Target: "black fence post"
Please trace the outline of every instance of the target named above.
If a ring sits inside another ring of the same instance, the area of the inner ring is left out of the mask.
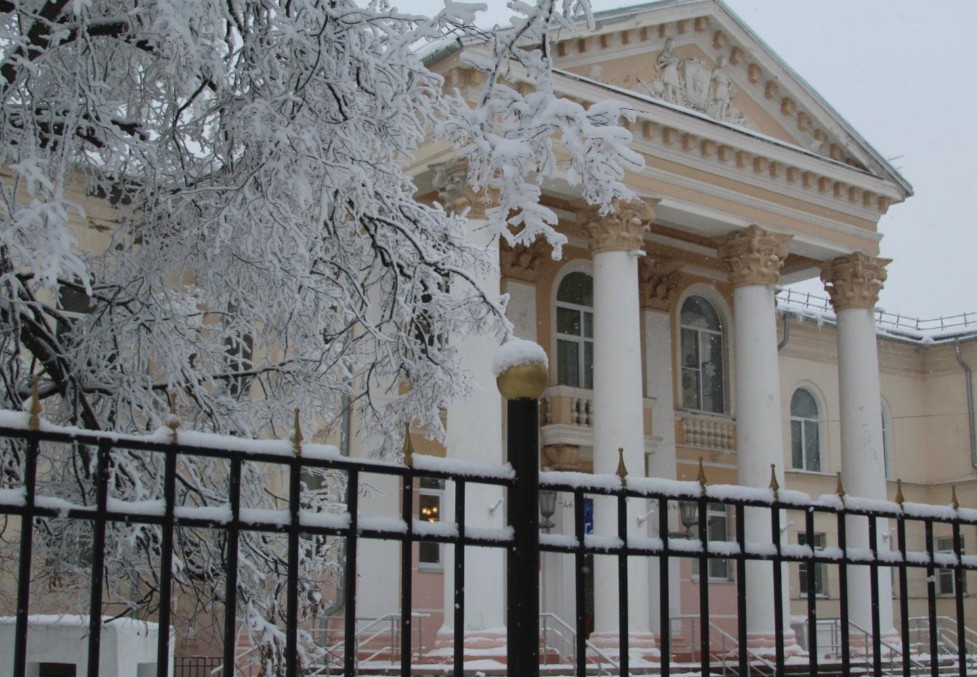
[[[539,460],[539,426],[538,399],[545,388],[547,377],[546,371],[540,364],[512,366],[497,378],[500,391],[507,399],[507,445],[508,459],[515,472],[516,480],[507,502],[508,521],[514,533],[514,541],[507,558],[507,673],[521,677],[537,677],[539,673],[539,592],[540,555],[538,516]]]

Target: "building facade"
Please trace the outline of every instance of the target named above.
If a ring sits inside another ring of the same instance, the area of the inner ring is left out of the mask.
[[[626,179],[640,199],[602,215],[585,207],[569,181],[546,184],[543,203],[558,214],[567,243],[556,258],[548,244],[512,248],[487,240],[484,246],[498,249],[499,275],[482,283],[508,296],[508,315],[518,337],[537,341],[549,354],[550,386],[542,399],[542,468],[613,474],[621,456],[629,470],[651,477],[695,479],[700,458],[711,483],[767,487],[773,470],[781,485],[816,495],[838,492],[873,499],[894,500],[900,477],[905,500],[950,504],[952,486],[963,506],[977,500],[970,364],[977,364],[976,326],[896,322],[874,309],[887,275],[879,221],[889,208],[912,196],[912,187],[720,1],[664,1],[598,14],[595,32],[561,35],[555,44],[556,90],[585,106],[613,96],[636,115],[627,125],[646,166]],[[495,348],[489,340],[470,339],[459,346],[483,390],[448,410],[448,447],[427,451],[486,463],[505,462],[503,414],[488,365]],[[505,619],[501,558],[477,560],[486,593],[471,594],[466,629],[473,645],[490,655]],[[652,659],[659,636],[655,563],[630,568],[632,643]],[[431,147],[416,161],[417,184],[429,187],[431,198],[464,209],[477,235],[482,202],[442,178],[453,161],[446,149]],[[592,641],[614,651],[617,614],[614,571],[598,557],[590,579]],[[414,600],[428,599],[429,627],[447,631],[443,603],[452,584],[436,548],[419,551]],[[782,572],[790,588],[790,607],[800,614],[808,586],[815,586],[825,620],[837,616],[838,595],[834,569],[794,567]],[[774,636],[770,564],[750,563],[750,642],[768,648]],[[566,621],[573,619],[572,558],[552,557],[543,564],[543,611]],[[688,562],[670,572],[673,633],[681,634],[685,616],[694,613],[701,573]],[[731,564],[716,560],[709,567],[710,598],[719,625],[736,614]],[[475,93],[478,79],[456,51],[440,54],[433,64],[451,86]],[[853,572],[852,622],[870,628],[867,571]],[[483,514],[483,526],[502,526],[501,495],[468,497],[468,515]],[[442,487],[421,487],[420,516],[434,504],[449,515],[452,498]],[[824,281],[824,300],[778,292],[785,285],[814,278]],[[711,539],[727,540],[732,516],[716,509],[705,526]],[[559,500],[552,516],[552,532],[569,533],[573,512]],[[632,506],[634,528],[656,535],[650,506]],[[894,627],[892,585],[882,580],[882,624]],[[770,542],[769,526],[747,515],[748,540]],[[835,527],[825,525],[811,545],[823,549],[838,543]],[[598,532],[612,513],[597,504],[592,518]],[[925,605],[925,579],[910,586],[910,596]],[[797,524],[785,529],[790,543],[800,543]],[[940,595],[952,595],[952,581],[939,580]]]

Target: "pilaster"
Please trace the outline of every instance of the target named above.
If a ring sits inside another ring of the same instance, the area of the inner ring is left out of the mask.
[[[640,304],[643,309],[668,312],[681,285],[681,265],[652,254],[648,254],[639,260],[639,280]]]

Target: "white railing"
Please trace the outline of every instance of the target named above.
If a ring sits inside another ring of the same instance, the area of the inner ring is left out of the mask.
[[[735,450],[736,445],[735,422],[730,418],[697,414],[685,412],[681,414],[681,421],[684,445],[728,452]]]
[[[964,313],[927,319],[922,319],[876,308],[875,313],[876,325],[880,330],[915,340],[927,338],[937,341],[977,332],[977,313]],[[829,299],[819,295],[788,289],[782,289],[777,292],[777,302],[782,307],[794,308],[800,310],[802,314],[808,314],[831,322],[835,322],[835,315]]]
[[[568,425],[592,428],[594,412],[593,395],[593,390],[561,385],[548,387],[543,396],[544,408],[542,425]]]

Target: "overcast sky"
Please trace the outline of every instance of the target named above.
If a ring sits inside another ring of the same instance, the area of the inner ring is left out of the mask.
[[[925,319],[977,311],[977,236],[973,233],[977,195],[977,138],[973,128],[977,115],[977,0],[819,0],[810,3],[793,0],[726,0],[726,4],[767,44],[834,107],[883,157],[887,158],[913,186],[915,193],[907,202],[892,207],[879,223],[883,234],[882,255],[893,259],[880,303],[883,309]],[[429,13],[441,7],[441,0],[392,0],[400,9]],[[501,0],[487,0],[490,10],[483,23],[504,22],[507,13]],[[591,0],[595,11],[637,4],[618,0]],[[804,289],[823,292],[818,282]]]

